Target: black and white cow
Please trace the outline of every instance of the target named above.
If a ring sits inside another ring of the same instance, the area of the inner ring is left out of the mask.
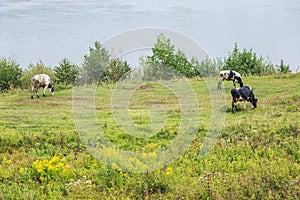
[[[54,93],[54,88],[51,83],[50,78],[47,74],[39,74],[34,76],[33,75],[32,82],[32,92],[31,99],[33,99],[34,93],[35,93],[37,97],[39,97],[38,92],[39,88],[42,87],[43,89],[43,95],[45,98],[46,94],[45,95],[47,88],[49,88],[52,96]]]
[[[251,103],[253,108],[255,108],[257,107],[257,103],[258,99],[255,98],[252,88],[248,86],[242,86],[244,87],[236,88],[235,88],[231,90],[232,100],[232,113],[234,113],[234,108],[236,107],[236,103],[240,101],[244,101],[244,109],[246,109],[246,101],[250,102]]]
[[[219,82],[218,80],[218,85],[217,89],[221,90],[221,87],[222,81],[226,80],[228,81],[232,80],[235,87],[236,87],[237,82],[241,88],[242,86],[243,88],[243,84],[242,79],[240,73],[237,72],[232,70],[224,70],[219,72],[220,78]]]

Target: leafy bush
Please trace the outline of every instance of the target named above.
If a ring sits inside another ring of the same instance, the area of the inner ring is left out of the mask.
[[[210,77],[218,75],[217,71],[218,72],[223,66],[223,63],[221,59],[219,58],[213,59],[209,59],[211,58],[206,57],[206,59],[199,62],[198,60],[194,59],[192,59],[192,62],[195,62],[196,69],[198,70],[200,76],[203,77]]]
[[[192,65],[196,63],[188,60],[184,52],[179,50],[176,52],[173,44],[171,44],[171,40],[161,33],[157,38],[153,48],[152,49],[152,55],[143,57],[140,60],[140,64],[143,68],[144,75],[145,79],[170,79],[180,74],[187,77],[193,77],[199,75],[198,71],[195,66]]]
[[[290,66],[285,64],[284,63],[284,62],[281,58],[280,63],[279,65],[276,65],[276,68],[277,72],[285,74],[292,72],[290,70]]]
[[[59,157],[55,156],[54,155],[51,159],[37,160],[32,163],[32,174],[33,178],[40,182],[49,181],[52,179],[65,181],[70,179],[70,178],[75,176],[73,169],[66,163],[66,159],[64,158],[60,159]]]
[[[0,90],[4,90],[6,91],[11,88],[15,88],[21,85],[20,78],[22,74],[22,71],[18,63],[15,61],[11,59],[2,58],[1,60],[0,58]]]
[[[22,88],[27,89],[29,89],[31,85],[31,80],[34,75],[39,74],[44,74],[42,73],[49,75],[50,78],[53,83],[55,79],[55,77],[54,73],[52,69],[52,68],[45,66],[42,61],[39,61],[39,62],[35,64],[37,65],[31,64],[28,66],[28,69],[26,69],[21,79],[22,87]]]
[[[81,69],[77,80],[77,84],[88,83],[86,84],[104,82],[107,83],[114,83],[118,81],[124,74],[130,71],[130,67],[128,63],[121,60],[117,58],[110,58],[110,54],[100,42],[96,41],[94,44],[94,48],[89,48],[89,54],[84,56],[84,60],[82,69]]]
[[[123,61],[118,58],[113,58],[115,59],[111,59],[109,64],[105,70],[104,69],[103,75],[100,79],[101,82],[111,83],[115,83],[121,79],[123,75],[130,71],[131,68],[130,68],[129,64],[125,61]]]
[[[199,76],[202,77],[214,76],[221,66],[223,62],[219,59],[210,60],[207,56],[205,60],[200,61],[195,57],[189,60],[183,51],[179,50],[175,52],[175,48],[173,44],[171,44],[171,40],[161,33],[157,38],[153,48],[152,49],[152,55],[143,57],[140,60],[140,65],[143,67],[144,77],[147,80],[152,78],[157,79],[170,79],[174,77],[183,76],[190,78]]]
[[[89,54],[85,55],[84,57],[84,61],[82,65],[83,67],[80,73],[80,81],[86,83],[98,83],[100,79],[103,75],[103,73],[109,64],[109,60],[110,56],[108,51],[97,40],[94,44],[94,48],[89,47]]]
[[[252,48],[249,50],[245,49],[241,52],[238,47],[237,43],[235,43],[233,51],[229,53],[228,57],[224,59],[224,65],[223,69],[233,70],[237,71],[242,74],[247,75],[261,75],[265,73],[273,73],[275,70],[272,64],[268,62],[265,62],[262,56],[257,57],[256,53],[254,53]]]
[[[64,58],[59,64],[59,66],[54,68],[54,71],[57,78],[56,81],[59,84],[64,84],[65,86],[72,85],[73,85],[75,81],[79,71],[79,67],[70,61],[66,58]]]

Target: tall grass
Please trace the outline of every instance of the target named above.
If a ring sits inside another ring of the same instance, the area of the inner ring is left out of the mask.
[[[259,100],[257,109],[251,110],[249,102],[246,110],[241,109],[233,115],[228,111],[231,105],[230,90],[233,82],[224,82],[226,97],[226,106],[220,110],[226,118],[220,137],[207,156],[198,156],[203,147],[203,139],[209,129],[211,109],[210,98],[205,82],[201,79],[189,80],[199,99],[199,126],[196,136],[186,152],[181,157],[162,169],[143,173],[133,173],[129,171],[122,171],[118,163],[113,163],[108,167],[94,157],[83,143],[80,136],[75,127],[72,109],[72,89],[62,90],[57,90],[55,96],[48,95],[44,98],[31,100],[29,91],[15,90],[0,95],[0,199],[209,199],[298,199],[300,195],[300,140],[299,136],[300,128],[300,73],[295,75],[256,77],[243,77],[244,84],[252,87],[255,95]],[[96,116],[99,124],[113,144],[122,149],[154,154],[157,150],[169,144],[176,135],[181,115],[175,96],[164,88],[154,85],[148,85],[142,87],[133,94],[129,112],[133,121],[142,126],[150,123],[149,108],[150,104],[160,103],[165,107],[167,124],[155,135],[147,139],[133,137],[122,131],[115,121],[111,109],[111,97],[112,93],[109,87],[102,86],[97,89],[96,104]],[[148,97],[153,100],[155,95],[156,102],[148,102]],[[142,163],[137,167],[145,167]]]

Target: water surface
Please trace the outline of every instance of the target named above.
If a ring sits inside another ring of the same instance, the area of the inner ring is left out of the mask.
[[[1,0],[0,5],[0,56],[13,57],[25,68],[31,63],[35,63],[41,60],[47,65],[56,66],[65,56],[77,64],[82,62],[83,57],[96,40],[103,42],[111,36],[127,30],[145,27],[153,27],[176,30],[192,38],[205,49],[211,57],[226,57],[236,41],[241,48],[253,48],[256,53],[268,58],[276,65],[281,58],[295,70],[300,64],[300,6],[300,0],[264,0],[260,1],[256,0],[249,1],[239,0],[213,0],[207,1],[191,0],[186,2],[181,0],[164,1],[158,0],[147,1],[137,0],[78,0],[74,1],[68,0]]]

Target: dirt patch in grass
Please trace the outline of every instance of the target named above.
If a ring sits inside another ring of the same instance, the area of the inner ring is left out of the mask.
[[[25,104],[29,104],[40,105],[46,103],[43,101],[39,100],[39,98],[33,99],[27,98],[29,99],[20,99],[19,98],[18,103]]]
[[[66,98],[63,99],[65,100],[71,101],[76,100],[88,100],[88,98],[84,97],[78,97],[76,98],[70,97]]]
[[[140,86],[139,90],[147,90],[155,88],[151,85],[147,84],[148,85],[144,85]]]

